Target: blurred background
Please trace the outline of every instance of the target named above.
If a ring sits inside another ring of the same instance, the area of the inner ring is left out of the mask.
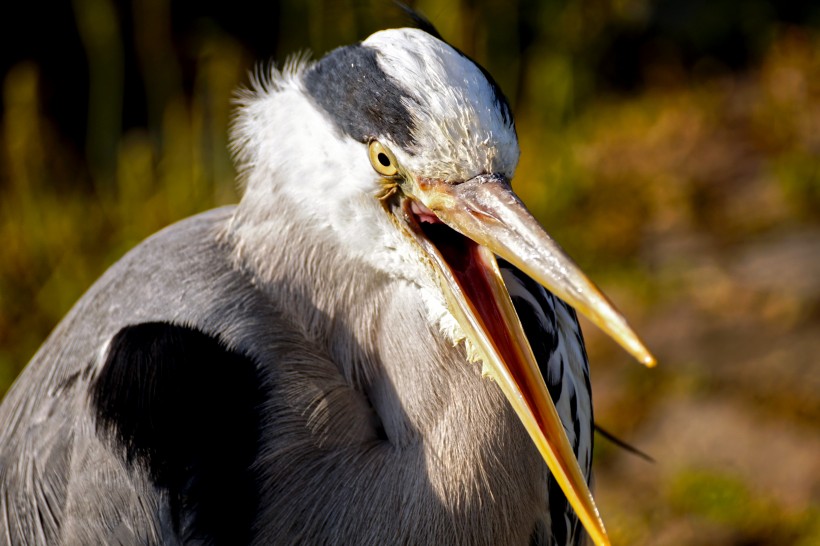
[[[540,220],[622,309],[661,360],[657,370],[645,370],[587,323],[597,423],[655,457],[650,464],[599,437],[596,444],[597,498],[615,545],[820,545],[820,2],[763,0],[429,0],[409,3],[431,19],[445,38],[488,67],[513,104],[523,154],[514,187]],[[0,394],[4,393],[52,328],[105,268],[145,237],[177,219],[238,199],[227,139],[233,93],[257,63],[283,63],[290,54],[310,49],[315,57],[383,28],[408,24],[398,9],[385,0],[307,0],[204,2],[159,0],[65,0],[5,4],[0,29]]]

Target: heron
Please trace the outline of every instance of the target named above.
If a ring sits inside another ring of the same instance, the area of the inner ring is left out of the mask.
[[[0,536],[4,544],[579,544],[587,533],[596,545],[610,543],[589,487],[593,421],[588,364],[575,308],[646,365],[655,360],[615,308],[539,224],[510,188],[520,151],[510,104],[487,71],[427,28],[382,29],[359,43],[337,48],[315,62],[300,58],[257,74],[239,95],[231,143],[244,194],[237,205],[215,209],[176,223],[141,243],[103,274],[57,326],[10,389],[0,409]]]

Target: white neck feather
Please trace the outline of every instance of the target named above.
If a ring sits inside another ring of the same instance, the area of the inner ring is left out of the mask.
[[[282,72],[275,70],[240,95],[238,113],[233,129],[233,149],[245,191],[229,231],[240,260],[266,283],[319,283],[323,275],[338,274],[334,271],[319,271],[314,268],[321,262],[328,268],[345,268],[346,274],[358,278],[350,288],[353,294],[372,289],[363,283],[370,278],[387,278],[415,285],[420,291],[431,324],[443,325],[451,338],[457,337],[455,321],[446,310],[443,298],[417,248],[396,227],[376,196],[381,188],[379,177],[369,163],[367,146],[341,133],[311,100],[303,88],[301,74],[308,66],[303,62],[292,63]],[[371,274],[355,273],[362,268],[371,268]]]

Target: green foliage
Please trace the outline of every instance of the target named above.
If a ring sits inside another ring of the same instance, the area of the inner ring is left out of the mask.
[[[790,513],[774,499],[751,490],[742,479],[725,473],[699,469],[691,469],[679,473],[668,487],[667,496],[671,508],[691,517],[703,518],[705,524],[716,524],[720,526],[741,530],[741,534],[749,541],[774,544],[799,543],[818,537],[816,521],[817,511],[812,509],[801,513]]]
[[[198,58],[193,97],[187,97],[179,84],[180,70],[171,63],[159,63],[164,69],[147,71],[150,127],[120,134],[119,123],[123,80],[111,43],[123,40],[108,11],[106,0],[77,0],[79,30],[89,50],[91,66],[91,89],[86,158],[78,157],[57,132],[51,120],[40,110],[39,67],[27,61],[11,69],[3,82],[2,164],[3,196],[0,206],[0,239],[5,242],[0,253],[0,393],[4,391],[46,335],[88,286],[114,261],[148,235],[183,217],[238,199],[227,140],[232,92],[239,86],[249,64],[235,40],[213,28],[198,45]],[[138,41],[138,51],[149,60],[173,58],[176,54],[169,43],[150,35]]]
[[[703,470],[692,470],[679,474],[671,485],[668,496],[672,506],[687,513],[699,515],[719,523],[742,526],[757,525],[765,525],[765,521],[772,510],[765,503],[752,493],[742,481],[727,475]]]

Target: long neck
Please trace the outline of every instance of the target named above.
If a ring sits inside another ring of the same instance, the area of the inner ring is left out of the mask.
[[[300,521],[310,509],[310,529],[322,529],[343,542],[401,542],[426,536],[429,543],[453,543],[467,539],[470,543],[526,543],[537,521],[546,513],[546,469],[497,386],[480,376],[480,365],[467,363],[462,347],[455,347],[428,321],[421,286],[384,274],[357,258],[347,257],[320,226],[288,216],[284,203],[264,217],[240,208],[228,235],[240,264],[279,305],[284,316],[304,335],[307,344],[333,364],[342,381],[330,379],[297,413],[322,417],[308,417],[305,427],[315,427],[313,441],[325,451],[299,455],[300,465],[272,470],[283,462],[279,456],[265,463],[278,487],[285,489],[288,477],[298,475],[300,504],[287,494],[269,500],[267,523],[290,511],[289,520]],[[356,433],[367,415],[373,416],[383,434]],[[372,523],[366,529],[353,523],[369,513]],[[285,537],[298,530],[279,527],[275,531]],[[319,534],[301,538],[310,542],[322,541]],[[317,388],[315,381],[299,389]]]
[[[402,415],[418,435],[416,446],[423,455],[431,489],[446,509],[487,536],[515,537],[522,529],[507,526],[527,525],[526,520],[546,512],[545,487],[547,469],[500,390],[492,381],[481,377],[481,364],[468,362],[462,346],[453,347],[436,326],[426,324],[420,303],[417,307],[407,303],[421,299],[415,286],[403,285],[393,287],[393,296],[382,311],[384,330],[380,331],[379,348],[385,377],[379,386],[387,391],[380,400],[386,406],[381,415]]]

